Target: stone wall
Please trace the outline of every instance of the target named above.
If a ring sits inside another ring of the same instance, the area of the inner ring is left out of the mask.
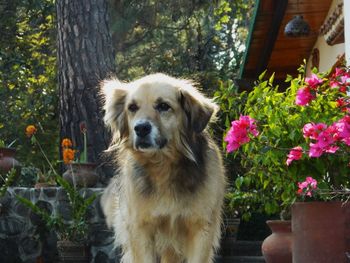
[[[35,263],[38,257],[42,256],[45,262],[51,263],[56,262],[57,255],[56,244],[56,237],[53,231],[48,233],[44,228],[40,217],[18,201],[15,196],[17,194],[30,200],[48,211],[61,214],[63,218],[69,219],[69,204],[67,196],[63,188],[53,187],[37,189],[31,188],[15,187],[9,188],[6,194],[1,200],[3,207],[0,217],[0,263],[18,263],[22,262],[29,263]],[[113,235],[112,231],[108,230],[105,224],[104,217],[99,204],[100,196],[103,190],[102,188],[89,188],[80,190],[89,197],[93,192],[99,195],[88,211],[89,233],[89,241],[91,245],[91,263],[113,263],[118,262],[117,257],[117,253],[113,248]]]

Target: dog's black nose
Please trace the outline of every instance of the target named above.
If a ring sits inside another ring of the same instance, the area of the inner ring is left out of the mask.
[[[135,131],[137,136],[141,137],[145,137],[151,132],[152,128],[151,124],[148,122],[145,122],[137,124],[134,128]]]

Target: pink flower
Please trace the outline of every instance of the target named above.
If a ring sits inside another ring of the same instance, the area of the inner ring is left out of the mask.
[[[227,144],[226,148],[228,153],[229,152],[232,152],[238,149],[241,145],[235,141],[231,141]]]
[[[339,89],[340,92],[345,93],[347,92],[347,87],[344,85],[342,85]]]
[[[305,181],[303,182],[299,182],[298,185],[299,189],[303,190],[304,189],[308,187],[308,183]]]
[[[331,80],[330,83],[331,88],[339,88],[339,84],[338,81],[334,80]]]
[[[240,116],[239,122],[237,124],[241,127],[243,128],[247,128],[250,133],[256,137],[259,133],[256,128],[257,128],[256,123],[255,125],[256,120],[255,120],[249,116]]]
[[[340,79],[342,84],[347,84],[348,81],[349,83],[349,79],[350,80],[348,75],[343,75],[345,76],[341,76]]]
[[[347,138],[342,139],[342,143],[343,142],[348,146],[350,146],[350,137],[345,137]]]
[[[312,189],[316,189],[317,187],[317,181],[311,177],[306,177],[306,181],[309,186],[311,186]]]
[[[333,73],[332,77],[335,78],[344,74],[345,72],[346,71],[342,68],[336,68],[334,73]]]
[[[312,191],[317,189],[317,181],[311,177],[306,177],[306,180],[303,182],[299,182],[298,184],[298,188],[299,188],[297,192],[300,196],[301,195],[305,192],[305,196],[306,195],[310,197],[312,196]]]
[[[326,148],[325,151],[325,152],[329,153],[333,153],[332,154],[336,152],[339,148],[338,146],[330,146]]]
[[[316,157],[316,158],[321,156],[323,153],[323,148],[318,145],[318,143],[310,143],[309,157]]]
[[[314,124],[314,132],[312,136],[309,137],[312,139],[313,139],[317,140],[320,133],[327,129],[327,125],[323,123],[316,123],[318,124]]]
[[[318,145],[320,148],[324,148],[328,147],[332,144],[334,143],[333,134],[327,129],[323,131],[318,135],[317,142],[318,140]]]
[[[305,124],[303,128],[303,136],[306,138],[317,139],[320,133],[326,129],[327,129],[327,125],[323,123],[316,123],[318,124],[311,123],[307,123],[309,124]]]
[[[304,125],[303,130],[303,134],[304,138],[309,138],[313,136],[315,132],[314,124],[312,123],[308,123]]]
[[[224,140],[224,141],[228,142],[226,150],[228,151],[226,152],[231,152],[237,150],[241,145],[250,141],[249,133],[254,137],[258,136],[259,133],[256,128],[257,128],[255,123],[256,121],[248,116],[240,116],[239,120],[236,120],[231,123],[231,127],[226,136]]]
[[[303,106],[307,105],[309,102],[313,100],[315,96],[312,94],[309,87],[303,87],[305,88],[300,88],[297,92],[295,103],[298,105]]]
[[[332,126],[335,128],[336,132],[337,139],[342,140],[345,144],[350,146],[350,116],[348,115],[346,115],[346,116],[334,123]]]
[[[305,81],[311,89],[316,89],[321,83],[322,85],[323,80],[319,78],[316,74],[312,73],[311,77],[309,78],[305,78]]]
[[[293,160],[297,160],[301,159],[303,152],[303,151],[302,147],[298,146],[293,148],[292,148],[290,152],[287,156],[288,157],[286,163],[289,166]]]
[[[336,100],[337,106],[337,107],[341,108],[341,111],[344,112],[349,112],[350,107],[349,109],[347,106],[349,106],[349,101],[343,98],[340,98]]]

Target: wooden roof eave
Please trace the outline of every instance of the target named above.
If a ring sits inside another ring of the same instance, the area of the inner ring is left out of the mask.
[[[250,25],[248,36],[246,42],[246,49],[243,58],[243,62],[241,65],[239,75],[239,79],[242,79],[245,66],[246,66],[248,56],[251,42],[253,33],[255,27],[257,15],[259,10],[260,2],[260,0],[256,0],[256,5],[254,9],[253,18],[253,20]]]

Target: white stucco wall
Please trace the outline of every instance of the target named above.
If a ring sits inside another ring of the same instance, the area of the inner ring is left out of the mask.
[[[345,18],[345,51],[346,55],[347,65],[350,66],[350,0],[344,0],[344,8],[343,10]]]
[[[319,48],[320,56],[319,71],[326,71],[330,69],[334,64],[337,60],[337,57],[344,54],[345,50],[345,43],[338,44],[331,46],[327,44],[325,40],[323,35],[319,35],[312,50],[315,48]],[[347,10],[347,15],[349,18],[350,12],[350,0],[342,0],[344,1],[344,11]],[[333,1],[328,14],[326,18],[327,19],[330,14],[331,14],[337,5],[341,0],[333,0]],[[310,75],[311,67],[311,53],[307,64],[307,75]],[[350,26],[346,26],[348,31],[350,27]],[[350,35],[347,37],[350,38]],[[349,7],[345,7],[346,5]],[[349,52],[346,52],[349,54],[350,50]]]

